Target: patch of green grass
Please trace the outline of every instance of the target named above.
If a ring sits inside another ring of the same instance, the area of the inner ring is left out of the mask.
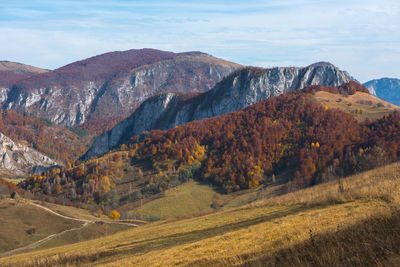
[[[46,126],[52,126],[53,124],[53,123],[50,119],[42,117],[41,116],[40,120],[45,123],[48,125]]]
[[[182,185],[168,190],[167,190],[164,197],[156,199],[145,204],[141,207],[137,208],[127,213],[131,217],[135,217],[152,220],[171,218],[189,215],[193,215],[201,213],[205,213],[213,211],[212,204],[218,194],[208,185],[203,185],[195,181],[190,181]]]
[[[90,135],[90,132],[89,131],[85,129],[81,129],[73,127],[69,127],[68,129],[74,133],[81,137],[88,136]]]
[[[278,186],[272,186],[265,189],[260,188],[239,191],[229,194],[221,194],[208,185],[203,184],[193,180],[184,184],[168,190],[160,194],[160,196],[150,201],[143,201],[143,206],[135,208],[127,212],[128,217],[142,219],[150,221],[154,221],[173,218],[193,216],[213,212],[219,210],[225,210],[242,206],[267,197],[273,194]]]

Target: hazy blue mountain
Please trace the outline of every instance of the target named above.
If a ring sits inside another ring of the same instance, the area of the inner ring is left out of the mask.
[[[386,101],[396,105],[400,105],[400,79],[392,78],[383,78],[379,79],[375,79],[364,83],[364,86],[369,90],[371,94],[380,98]]]

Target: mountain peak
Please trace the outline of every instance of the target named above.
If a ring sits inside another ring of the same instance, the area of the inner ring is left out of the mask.
[[[319,61],[321,62],[316,62],[312,64],[311,64],[307,67],[324,67],[329,66],[336,67],[336,66],[329,62],[323,61]]]

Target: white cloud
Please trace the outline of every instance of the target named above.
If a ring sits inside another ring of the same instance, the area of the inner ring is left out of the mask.
[[[0,1],[0,12],[3,16],[0,20],[0,58],[19,61],[43,67],[54,68],[73,61],[109,51],[148,47],[176,51],[201,50],[226,59],[249,65],[308,65],[314,61],[327,60],[344,68],[362,81],[379,76],[399,76],[400,44],[400,2],[387,0],[322,1],[292,0],[215,2],[183,1],[61,1],[38,0],[36,6],[22,0],[19,5],[12,1]]]

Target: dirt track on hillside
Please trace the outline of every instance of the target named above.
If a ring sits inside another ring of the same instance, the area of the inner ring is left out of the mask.
[[[63,231],[58,233],[52,234],[40,240],[25,246],[8,251],[1,254],[0,253],[0,257],[8,256],[15,253],[21,252],[28,249],[32,249],[37,247],[46,242],[64,234],[68,232],[80,230],[94,223],[99,222],[110,224],[114,224],[127,225],[135,227],[138,227],[139,225],[131,223],[113,221],[97,220],[91,220],[79,218],[72,217],[63,215],[49,208],[29,200],[23,200],[22,203],[31,205],[42,209],[54,215],[65,219],[83,222],[83,223],[80,227],[76,227],[69,229]]]

